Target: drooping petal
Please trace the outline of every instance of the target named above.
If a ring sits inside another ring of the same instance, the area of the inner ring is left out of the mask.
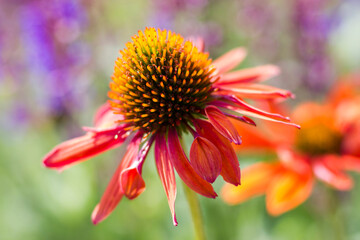
[[[120,188],[119,177],[124,168],[127,168],[129,165],[137,155],[140,141],[138,139],[130,143],[124,156],[122,160],[111,179],[99,203],[95,208],[92,214],[92,220],[95,225],[105,219],[115,208],[123,197],[123,192]]]
[[[267,133],[258,129],[260,128],[253,127],[243,124],[243,123],[236,120],[231,120],[233,124],[234,125],[241,136],[243,141],[241,145],[234,145],[235,150],[253,150],[257,151],[262,150],[273,150],[276,146],[276,142],[274,141],[274,137],[270,137],[266,134]]]
[[[129,199],[133,199],[139,196],[145,189],[145,183],[141,175],[142,171],[142,167],[153,141],[153,138],[150,138],[142,147],[137,156],[134,158],[132,163],[128,168],[124,169],[120,175],[119,180],[120,186],[125,196]]]
[[[208,106],[205,108],[205,112],[209,120],[214,127],[219,132],[230,141],[235,143],[236,144],[241,144],[241,138],[236,129],[231,122],[219,109],[214,106]]]
[[[215,145],[205,138],[201,137],[196,137],[193,142],[190,151],[190,157],[191,165],[194,167],[195,171],[207,181],[213,183],[219,175],[221,171],[222,163],[222,159],[221,155],[219,151]]]
[[[353,180],[348,175],[344,173],[342,169],[338,167],[336,162],[342,159],[335,155],[327,155],[325,156],[316,158],[313,162],[313,171],[317,178],[339,190],[343,190],[343,191],[351,189],[353,186]]]
[[[88,132],[83,136],[72,139],[64,142],[56,146],[44,157],[43,162],[46,167],[55,168],[60,169],[71,164],[77,163],[88,159],[103,152],[118,146],[124,142],[128,135],[125,131],[123,125],[115,128],[104,130],[97,131],[96,129],[92,129],[88,128]]]
[[[222,107],[233,111],[242,115],[246,115],[248,116],[257,118],[278,123],[280,123],[298,128],[300,128],[301,127],[297,124],[290,122],[289,123],[289,118],[276,114],[258,111],[260,110],[251,106],[251,109],[245,108],[239,106],[235,106],[232,104],[226,102],[220,101],[214,101],[210,103],[218,107]]]
[[[213,198],[217,196],[211,184],[198,175],[192,167],[189,162],[180,144],[179,138],[175,128],[170,128],[168,135],[168,143],[170,154],[170,158],[177,172],[180,177],[185,183],[189,187],[196,192],[206,197]]]
[[[236,154],[230,142],[215,129],[212,124],[204,120],[199,119],[195,119],[193,123],[195,127],[198,134],[212,142],[217,148],[221,154],[222,162],[221,175],[225,181],[230,183],[236,186],[240,184],[240,171],[239,162],[237,158]]]
[[[266,192],[266,203],[267,209],[270,214],[275,216],[279,215],[296,207],[302,203],[310,196],[313,186],[313,178],[311,174],[304,175],[300,175],[296,173],[289,171],[285,171],[279,174],[278,174],[276,178],[271,181]]]
[[[241,83],[242,84],[246,83],[259,82],[266,80],[279,74],[280,70],[278,66],[272,65],[262,65],[264,66],[260,66],[252,68],[244,69],[224,74],[220,78],[214,85],[220,85],[237,84]]]
[[[155,160],[157,169],[168,200],[169,207],[171,212],[174,226],[178,225],[175,212],[175,202],[177,190],[176,189],[176,183],[173,165],[171,161],[169,151],[166,142],[165,138],[162,134],[157,134],[155,141]]]
[[[227,72],[235,67],[243,61],[243,60],[246,56],[246,50],[243,48],[236,48],[226,53],[215,60],[213,62],[214,67],[216,68],[216,72],[217,74],[221,74]]]
[[[343,156],[339,156],[338,163],[340,169],[352,171],[360,172],[360,159],[359,157],[355,157],[350,155],[341,155]]]
[[[269,99],[286,98],[290,98],[288,97],[294,98],[294,94],[290,91],[270,86],[257,84],[237,84],[221,85],[217,84],[219,85],[215,85],[219,89],[217,94],[235,95],[242,98],[259,99]]]
[[[227,184],[222,188],[221,192],[221,196],[225,202],[232,205],[241,203],[251,198],[265,193],[272,179],[277,175],[280,170],[280,164],[262,163],[258,163],[246,168],[242,172],[242,186],[235,186]]]

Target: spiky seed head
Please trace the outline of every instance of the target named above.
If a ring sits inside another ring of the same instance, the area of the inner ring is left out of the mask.
[[[211,92],[212,74],[215,69],[210,66],[211,62],[207,53],[200,52],[190,41],[185,41],[183,37],[170,31],[151,28],[146,28],[144,32],[140,31],[132,38],[132,42],[128,42],[125,49],[120,52],[122,56],[116,60],[109,93],[110,102],[115,113],[121,114],[125,116],[124,122],[130,123],[129,130],[136,130],[140,129],[146,132],[151,132],[160,130],[172,126],[178,126],[188,121],[200,113],[210,99]]]

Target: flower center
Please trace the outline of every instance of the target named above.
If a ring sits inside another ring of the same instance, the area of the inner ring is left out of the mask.
[[[299,131],[296,141],[296,145],[299,150],[307,154],[316,155],[331,153],[340,153],[341,143],[342,139],[341,134],[334,129],[324,123],[318,122],[313,123],[303,124],[301,131]]]
[[[129,129],[135,130],[140,129],[146,132],[151,132],[161,129],[165,129],[169,126],[178,126],[193,118],[195,114],[199,114],[209,100],[210,95],[212,91],[211,84],[212,74],[215,69],[210,67],[211,61],[205,53],[199,52],[197,48],[189,41],[184,41],[183,37],[166,30],[160,31],[153,28],[146,28],[144,32],[140,31],[132,39],[133,41],[126,44],[126,48],[120,52],[122,57],[117,59],[110,87],[109,95],[114,112],[126,116],[124,121],[130,124]]]

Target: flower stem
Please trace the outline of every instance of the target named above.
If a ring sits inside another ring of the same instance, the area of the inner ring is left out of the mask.
[[[195,192],[193,192],[184,182],[183,184],[184,190],[189,206],[191,213],[192,218],[193,220],[196,237],[197,240],[206,240],[203,222],[200,205],[198,198]]]

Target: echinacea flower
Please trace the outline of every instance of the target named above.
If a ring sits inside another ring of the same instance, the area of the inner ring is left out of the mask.
[[[221,194],[224,201],[230,204],[239,204],[255,196],[266,194],[266,210],[273,216],[279,215],[296,207],[305,201],[312,194],[314,180],[318,179],[335,189],[344,191],[349,190],[353,187],[353,181],[344,171],[349,170],[360,172],[360,153],[359,149],[360,143],[360,111],[359,107],[360,97],[353,93],[354,86],[350,87],[343,84],[338,84],[326,103],[322,105],[311,102],[302,104],[294,110],[292,118],[295,122],[301,125],[301,131],[295,131],[289,127],[272,124],[266,124],[264,129],[246,129],[238,124],[237,129],[242,132],[244,140],[243,149],[254,147],[258,150],[263,149],[272,150],[277,153],[278,160],[271,162],[258,162],[242,170],[243,179],[241,188],[225,184]],[[266,138],[264,132],[273,133],[272,138]],[[249,137],[253,141],[246,141]]]
[[[166,30],[157,30],[153,28],[146,28],[144,32],[139,31],[120,53],[122,57],[116,60],[109,93],[110,101],[99,109],[96,115],[94,128],[84,128],[86,135],[61,143],[45,156],[44,165],[51,168],[60,169],[72,164],[80,162],[105,151],[119,146],[129,138],[129,144],[125,154],[102,197],[92,214],[92,220],[95,225],[110,214],[124,196],[133,200],[145,190],[145,183],[142,177],[142,168],[150,147],[154,144],[156,166],[167,197],[174,225],[177,225],[175,210],[176,186],[174,168],[182,180],[194,191],[206,197],[213,198],[218,196],[211,185],[220,174],[225,181],[235,185],[240,185],[240,172],[239,163],[231,143],[240,144],[242,139],[228,117],[250,124],[255,124],[247,115],[290,124],[289,119],[278,114],[266,112],[250,106],[242,98],[263,98],[267,99],[284,98],[291,96],[291,92],[259,84],[258,82],[278,74],[278,68],[270,65],[227,73],[245,58],[245,50],[241,48],[232,50],[213,62],[208,58],[208,54],[203,52],[203,42],[199,39],[192,41],[185,41],[183,37]],[[181,135],[191,132],[194,137],[190,152],[190,161],[184,152],[180,142]]]

